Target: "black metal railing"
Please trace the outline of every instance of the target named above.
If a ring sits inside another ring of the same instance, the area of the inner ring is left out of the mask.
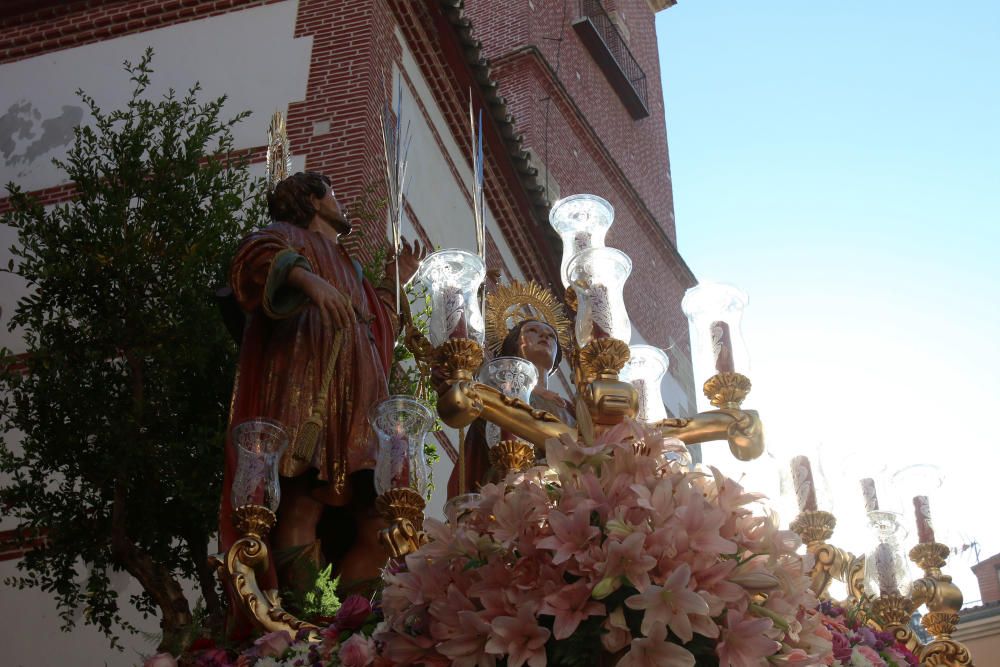
[[[579,0],[580,15],[590,20],[606,47],[644,107],[648,108],[647,99],[647,84],[646,75],[629,49],[623,36],[604,8],[600,0]]]

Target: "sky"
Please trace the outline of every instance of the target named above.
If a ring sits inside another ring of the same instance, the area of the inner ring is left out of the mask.
[[[762,412],[773,466],[797,454],[808,454],[822,473],[820,505],[837,513],[840,525],[833,541],[861,551],[867,543],[858,485],[860,477],[875,476],[884,507],[903,508],[909,491],[894,473],[907,464],[932,463],[942,469],[944,485],[929,491],[939,541],[979,543],[981,560],[1000,552],[1000,525],[995,512],[1000,452],[1000,64],[1000,4],[992,1],[858,0],[824,3],[801,0],[684,0],[656,16],[679,249],[699,280],[736,284],[750,296],[742,329],[749,348],[754,389],[744,405]],[[968,602],[981,597],[968,566],[976,561],[970,552],[950,566]],[[912,523],[905,544],[915,543]]]

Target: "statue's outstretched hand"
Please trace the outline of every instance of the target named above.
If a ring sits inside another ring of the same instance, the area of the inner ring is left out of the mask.
[[[307,270],[296,266],[289,275],[289,283],[298,288],[319,308],[324,328],[328,330],[347,328],[356,322],[356,317],[350,299],[331,283]]]
[[[409,240],[404,239],[399,255],[398,265],[401,285],[407,283],[415,273],[420,263],[427,254],[427,250],[415,239],[411,246]],[[395,259],[391,253],[387,258],[385,268],[386,281],[390,284],[394,284],[396,267]]]

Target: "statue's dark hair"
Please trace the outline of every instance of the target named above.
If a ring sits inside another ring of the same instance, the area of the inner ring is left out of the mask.
[[[274,221],[286,222],[301,227],[307,227],[316,213],[315,209],[310,200],[310,195],[320,198],[325,196],[331,185],[330,180],[324,175],[314,172],[298,172],[277,183],[274,189],[267,196],[267,203],[269,215]]]
[[[558,340],[558,336],[553,327],[546,322],[534,319],[526,319],[519,323],[510,330],[502,342],[500,352],[504,356],[520,356],[519,342],[522,328],[525,324],[533,322],[539,322],[553,330],[555,336],[556,346],[556,355],[552,366],[549,370],[550,373],[560,366],[562,358],[562,347]]]

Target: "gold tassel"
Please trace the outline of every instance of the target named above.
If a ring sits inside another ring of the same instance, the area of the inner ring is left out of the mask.
[[[326,405],[330,387],[343,341],[343,330],[337,330],[332,341],[331,352],[324,373],[319,394],[314,402],[312,410],[308,418],[301,424],[292,449],[292,455],[296,459],[308,462],[312,461],[326,418]]]

